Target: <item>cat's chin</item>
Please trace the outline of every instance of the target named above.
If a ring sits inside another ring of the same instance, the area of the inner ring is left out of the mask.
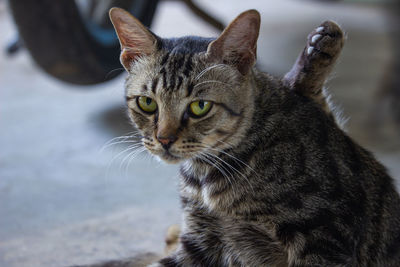
[[[184,160],[184,158],[173,155],[172,154],[168,152],[164,152],[162,155],[158,155],[158,158],[163,162],[170,164],[175,164],[179,163]]]

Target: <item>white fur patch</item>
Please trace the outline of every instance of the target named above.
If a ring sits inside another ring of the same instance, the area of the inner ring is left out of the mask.
[[[184,161],[182,165],[181,165],[184,171],[189,173],[193,175],[192,167],[190,161],[186,160],[187,161]]]
[[[185,193],[186,193],[190,196],[191,196],[195,195],[199,193],[199,189],[198,191],[197,188],[195,188],[189,185],[185,185],[184,189],[183,189]]]
[[[202,189],[201,194],[202,192],[202,198],[205,205],[205,206],[211,210],[215,208],[215,201],[212,200],[209,195],[209,190],[207,186],[204,186]]]
[[[324,87],[322,92],[329,109],[334,117],[336,122],[340,129],[341,129],[346,132],[346,123],[347,123],[349,119],[345,117],[343,113],[341,108],[333,103],[331,95],[328,92],[327,88]]]
[[[199,192],[200,191],[196,188],[188,184],[184,184],[183,191],[189,195],[197,195]],[[181,166],[182,166],[183,170],[187,173],[191,175],[195,175],[192,168],[191,164],[189,161],[185,161]]]

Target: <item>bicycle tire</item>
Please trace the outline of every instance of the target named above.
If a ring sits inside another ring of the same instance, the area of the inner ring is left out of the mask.
[[[112,79],[122,72],[122,67],[119,60],[120,47],[118,41],[113,45],[105,45],[95,39],[90,33],[84,23],[75,1],[67,0],[38,0],[34,1],[28,0],[18,0],[14,1],[8,1],[20,35],[25,47],[27,48],[35,62],[46,72],[52,76],[63,81],[75,84],[84,85],[96,84]],[[135,0],[138,1],[144,1],[145,6],[140,14],[135,15],[149,28],[159,0]]]

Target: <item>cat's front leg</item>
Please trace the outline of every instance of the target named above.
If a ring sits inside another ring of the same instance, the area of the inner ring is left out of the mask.
[[[169,256],[162,259],[156,263],[154,263],[148,266],[149,267],[176,267],[187,266],[191,266],[186,264],[181,260],[180,261],[178,256],[174,254],[174,255]]]
[[[155,263],[148,267],[194,267],[217,266],[222,267],[226,266],[230,266],[223,258],[221,252],[221,245],[215,239],[211,239],[207,240],[207,236],[204,240],[202,237],[183,234],[180,238],[180,242],[176,251],[171,255],[167,256]]]
[[[198,267],[202,266],[206,266],[208,265],[203,265],[198,262],[187,253],[182,248],[178,248],[176,252],[171,255],[165,257],[157,262],[150,265],[147,267],[175,267],[194,266],[192,267],[198,266]]]
[[[201,234],[194,229],[191,230],[180,235],[178,245],[176,251],[160,260],[156,263],[148,266],[151,267],[193,267],[216,266],[229,266],[225,260],[222,254],[221,244],[215,236],[209,230],[211,229],[202,229]]]

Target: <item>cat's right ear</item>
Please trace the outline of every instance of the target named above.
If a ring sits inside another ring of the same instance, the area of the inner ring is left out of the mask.
[[[156,51],[157,43],[157,39],[141,22],[126,11],[120,8],[112,8],[109,12],[110,19],[114,27],[120,42],[121,50],[120,61],[127,71],[129,71],[132,63],[136,61],[139,56],[147,55],[151,55]]]
[[[220,36],[209,45],[207,51],[207,56],[213,60],[218,60],[224,63],[233,65],[238,69],[241,74],[246,75],[254,65],[256,61],[257,40],[258,38],[260,26],[260,15],[258,11],[254,10],[249,10],[242,13],[227,26]]]

